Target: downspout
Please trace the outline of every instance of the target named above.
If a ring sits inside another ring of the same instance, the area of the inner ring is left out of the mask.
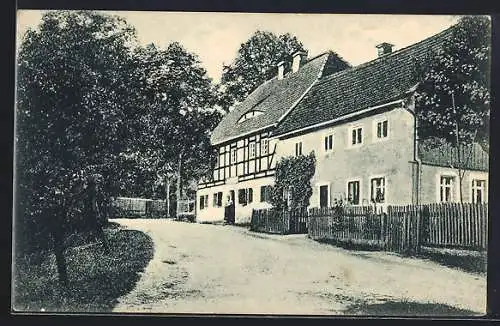
[[[411,113],[414,119],[413,136],[414,140],[413,145],[413,161],[417,166],[417,172],[416,170],[417,175],[414,181],[415,183],[414,188],[416,193],[415,196],[415,204],[418,205],[420,204],[420,196],[421,174],[421,169],[422,163],[419,157],[418,152],[418,133],[417,131],[419,126],[417,117],[416,113],[414,109],[414,103],[412,104],[413,108],[405,107],[406,110]]]

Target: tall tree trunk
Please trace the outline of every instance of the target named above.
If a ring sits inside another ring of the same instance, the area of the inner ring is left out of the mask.
[[[91,211],[90,209],[91,214],[90,218],[92,222],[93,230],[100,239],[107,254],[109,252],[109,248],[103,228],[103,224],[101,220],[101,216],[97,199],[99,189],[98,189],[96,180],[92,179],[89,186],[90,190],[90,197]]]
[[[59,227],[56,226],[53,231],[54,247],[54,251],[56,259],[57,269],[61,286],[66,287],[68,286],[67,266],[66,261],[64,256],[63,235]]]
[[[176,199],[177,203],[176,208],[176,217],[178,217],[179,213],[179,201],[180,203],[182,193],[181,188],[181,177],[182,167],[183,153],[182,150],[179,154],[178,161],[176,181]]]
[[[167,174],[166,176],[165,174],[165,184],[166,200],[165,198],[166,204],[166,216],[167,218],[170,217],[170,179]]]
[[[63,223],[65,222],[63,218],[66,211],[66,208],[62,200],[59,200],[58,204],[53,211],[52,214],[53,215],[51,220],[52,224],[50,225],[51,229],[51,233],[53,238],[53,248],[56,259],[57,270],[59,278],[59,284],[65,288],[68,286],[67,264],[64,255],[64,236]]]

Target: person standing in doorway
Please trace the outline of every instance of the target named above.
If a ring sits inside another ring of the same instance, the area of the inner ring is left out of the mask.
[[[226,200],[225,207],[225,219],[228,224],[234,224],[234,203],[230,195],[228,195]]]

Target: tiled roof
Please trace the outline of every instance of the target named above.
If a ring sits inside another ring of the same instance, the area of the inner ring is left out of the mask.
[[[444,144],[439,146],[433,147],[424,146],[423,144],[419,144],[418,149],[418,155],[422,163],[453,168],[459,168],[484,171],[488,171],[489,165],[489,154],[477,143],[460,147],[460,161],[458,158],[458,153],[457,148],[447,143]]]
[[[401,98],[407,92],[418,83],[415,72],[415,60],[425,60],[430,53],[439,49],[445,39],[451,35],[452,27],[431,37],[407,47],[358,66],[338,72],[324,78],[314,85],[308,94],[304,97],[287,117],[280,124],[275,130],[274,134],[279,135],[338,118],[346,115]]]
[[[278,80],[276,76],[262,84],[243,101],[224,117],[217,127],[212,131],[211,140],[213,144],[219,143],[238,136],[276,123],[317,79],[330,54],[324,53],[308,61],[296,73],[288,73],[282,80]],[[263,114],[249,119],[243,122],[238,123],[239,118],[245,113],[252,110],[262,111]]]

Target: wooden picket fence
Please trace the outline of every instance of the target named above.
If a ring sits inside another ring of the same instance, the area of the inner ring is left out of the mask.
[[[383,238],[382,230],[383,222],[382,216],[375,214],[373,207],[369,206],[362,207],[349,207],[348,209],[339,207],[329,208],[313,208],[309,210],[309,214],[308,233],[310,238],[317,239],[333,239],[341,241],[349,241],[360,242],[364,241],[372,245],[381,247]]]
[[[428,246],[453,247],[457,247],[487,249],[488,211],[488,204],[474,204],[470,203],[458,204],[454,204],[440,205],[436,204],[426,205],[422,211],[423,224],[422,237],[422,243]]]
[[[488,204],[456,203],[446,203],[441,204],[394,206],[388,206],[386,213],[369,207],[348,207],[325,209],[310,209],[308,216],[308,236],[313,239],[327,239],[352,242],[366,245],[383,250],[398,252],[419,252],[423,246],[430,247],[441,247],[478,250],[487,250],[487,228]]]
[[[161,218],[166,216],[166,205],[165,200],[156,200],[140,198],[136,198],[118,197],[113,201],[112,205],[113,217],[117,218],[124,217],[156,218]]]
[[[252,213],[250,226],[250,230],[258,232],[261,232],[273,234],[294,234],[307,233],[307,227],[308,215],[306,209],[299,209],[290,211],[286,210],[279,210],[272,208],[266,209],[253,210]]]

